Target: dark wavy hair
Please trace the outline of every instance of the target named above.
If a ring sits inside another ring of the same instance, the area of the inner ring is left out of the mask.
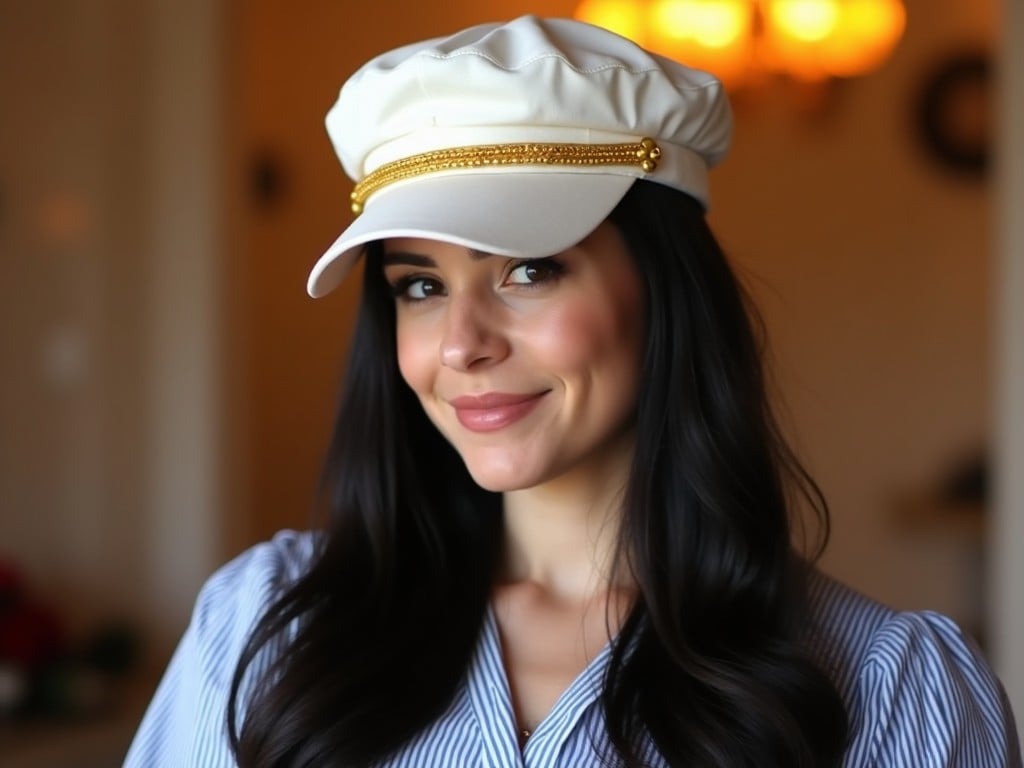
[[[694,199],[661,185],[637,181],[610,216],[625,238],[646,286],[647,338],[637,412],[637,446],[624,498],[617,558],[639,585],[635,604],[614,641],[602,698],[613,754],[607,764],[641,768],[644,741],[650,739],[672,766],[831,766],[841,762],[849,726],[841,699],[827,676],[814,663],[799,630],[806,613],[807,560],[793,550],[791,524],[795,507],[813,509],[821,532],[816,557],[828,536],[825,500],[781,437],[768,403],[762,363],[761,327]],[[397,369],[394,308],[375,244],[366,254],[362,299],[338,417],[324,475],[324,498],[330,518],[312,567],[272,605],[255,628],[236,669],[227,716],[230,740],[241,767],[364,766],[386,759],[445,711],[469,665],[502,553],[502,497],[478,488],[454,450],[428,420]]]

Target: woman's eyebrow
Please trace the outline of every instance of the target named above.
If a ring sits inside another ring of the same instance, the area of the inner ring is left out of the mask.
[[[405,265],[433,268],[437,267],[436,261],[432,258],[422,254],[399,251],[388,251],[383,254],[382,259],[382,266]],[[494,256],[494,254],[476,249],[467,249],[470,256],[474,261],[480,260]]]
[[[402,265],[406,265],[422,267],[436,268],[437,264],[435,260],[425,255],[412,253],[400,252],[385,252],[382,257],[382,266]]]

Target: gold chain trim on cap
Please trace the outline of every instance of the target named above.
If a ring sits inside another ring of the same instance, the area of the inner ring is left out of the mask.
[[[463,168],[476,168],[488,166],[532,165],[589,166],[636,166],[648,174],[656,169],[662,151],[653,139],[644,138],[637,143],[600,144],[537,143],[500,144],[447,148],[414,155],[382,165],[357,184],[351,194],[353,212],[359,215],[370,195],[390,184],[421,175]]]

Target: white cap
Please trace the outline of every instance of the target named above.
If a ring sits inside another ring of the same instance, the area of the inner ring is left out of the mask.
[[[327,118],[327,130],[346,173],[358,184],[353,196],[362,212],[321,257],[308,277],[308,293],[318,298],[338,286],[369,242],[390,237],[425,237],[497,254],[523,258],[551,255],[578,243],[606,218],[636,179],[643,178],[682,190],[708,206],[707,170],[727,152],[732,130],[731,112],[722,84],[713,76],[650,53],[612,32],[579,21],[524,16],[508,23],[476,26],[449,37],[409,45],[374,58],[347,80]]]

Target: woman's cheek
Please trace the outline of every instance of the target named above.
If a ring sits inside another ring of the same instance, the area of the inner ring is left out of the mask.
[[[400,325],[396,338],[399,370],[406,383],[417,393],[422,393],[431,389],[433,376],[430,369],[430,361],[439,359],[436,350],[432,351],[422,334],[408,329],[403,329]]]
[[[617,335],[611,313],[596,312],[581,302],[561,307],[539,318],[530,335],[530,345],[538,356],[550,362],[558,369],[573,369],[588,362],[595,362],[605,350],[614,344]]]

